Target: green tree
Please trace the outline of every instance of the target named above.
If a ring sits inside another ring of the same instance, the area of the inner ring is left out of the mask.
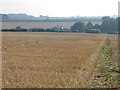
[[[95,29],[100,29],[100,25],[98,24],[96,24],[92,27]]]
[[[84,32],[85,30],[85,24],[81,22],[79,22],[75,23],[75,24],[71,26],[71,31],[76,32]]]
[[[87,30],[88,29],[92,29],[93,28],[93,24],[89,21],[86,25]]]
[[[117,32],[118,28],[118,19],[111,18],[107,16],[102,18],[101,31],[104,33],[113,33]]]

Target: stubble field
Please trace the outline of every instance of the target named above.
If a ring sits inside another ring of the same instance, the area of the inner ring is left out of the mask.
[[[42,88],[40,87],[47,88],[54,88],[54,87],[58,88],[62,87],[63,88],[67,87],[78,88],[83,87],[87,87],[87,83],[89,80],[91,76],[95,66],[96,61],[98,60],[99,54],[99,50],[103,41],[106,35],[102,34],[98,34],[70,33],[34,33],[28,32],[30,33],[3,33],[2,36],[2,83],[3,87],[8,88],[17,88],[15,87],[24,88],[28,87],[35,88],[33,87]]]

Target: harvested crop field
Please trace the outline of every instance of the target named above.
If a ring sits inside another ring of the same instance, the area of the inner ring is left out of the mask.
[[[63,26],[62,27],[70,29],[71,27],[75,22],[2,22],[2,28],[5,29],[12,29],[18,27],[18,26],[21,27],[29,29],[30,28],[41,28],[46,29],[55,27],[59,26]],[[91,22],[94,24],[101,24],[101,22]],[[88,22],[83,22],[86,23]]]
[[[16,33],[10,32],[12,33],[3,33],[2,36],[2,65],[2,84],[4,88],[24,88],[28,87],[35,88],[33,87],[42,88],[40,87],[47,88],[54,88],[54,87],[58,88],[62,87],[63,88],[69,87],[76,88],[87,87],[87,83],[89,80],[91,76],[95,66],[95,64],[99,57],[99,50],[103,41],[106,35],[102,34],[94,34],[74,33],[44,33],[34,33],[30,32],[22,33]]]

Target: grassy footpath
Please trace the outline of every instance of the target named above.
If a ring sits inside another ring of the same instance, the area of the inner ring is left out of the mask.
[[[88,87],[91,88],[117,88],[118,86],[118,68],[117,57],[115,61],[115,57],[114,59],[115,56],[113,55],[115,55],[113,51],[111,46],[111,42],[109,38],[110,37],[106,37],[103,43],[100,51],[100,55],[99,59],[96,64],[96,67],[93,73],[93,75],[88,84]]]

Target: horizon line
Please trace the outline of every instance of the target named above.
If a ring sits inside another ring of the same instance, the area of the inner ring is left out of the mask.
[[[69,17],[100,17],[107,16],[114,17],[118,17],[120,15],[113,15],[115,14],[111,15],[98,15],[100,16],[96,15],[95,16],[93,15],[86,15],[82,16],[84,15],[80,15],[68,16],[55,16],[43,15],[41,13],[39,16],[34,15],[25,13],[0,13],[1,14],[17,14],[15,15],[20,14],[24,14],[30,16],[36,17],[40,17],[40,15],[42,16],[51,17],[62,17],[60,18]]]

